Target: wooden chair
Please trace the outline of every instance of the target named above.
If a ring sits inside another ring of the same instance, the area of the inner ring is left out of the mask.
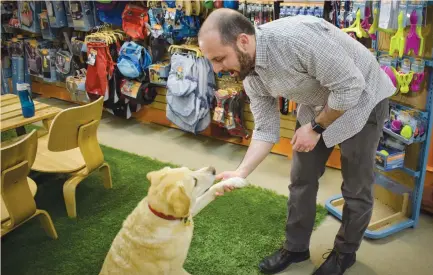
[[[112,188],[112,183],[109,165],[104,162],[104,157],[97,139],[97,130],[102,116],[103,104],[103,96],[91,103],[81,106],[70,108],[63,111],[56,115],[49,127],[48,135],[39,138],[38,145],[38,152],[32,170],[49,173],[64,173],[72,175],[65,183],[63,187],[63,192],[68,216],[72,218],[76,218],[76,204],[75,191],[78,184],[96,170],[99,170],[102,174],[105,188]]]
[[[46,233],[54,239],[58,238],[57,233],[52,222],[50,215],[45,211],[36,208],[36,204],[34,198],[37,188],[35,182],[27,176],[34,161],[36,156],[38,136],[35,129],[30,134],[21,139],[17,142],[1,148],[1,207],[2,212],[1,221],[1,236],[5,235],[34,217],[38,217]]]

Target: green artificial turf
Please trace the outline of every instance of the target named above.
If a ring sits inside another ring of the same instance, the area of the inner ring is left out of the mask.
[[[162,168],[167,164],[103,146],[104,155],[112,170],[113,189],[105,190],[98,174],[94,174],[80,184],[76,194],[78,216],[76,220],[67,217],[62,194],[62,185],[65,180],[64,175],[31,174],[38,185],[38,191],[35,198],[38,208],[47,210],[51,215],[59,236],[59,240],[51,240],[40,227],[36,219],[25,224],[1,239],[1,274],[6,275],[30,274],[57,275],[98,274],[101,266],[112,241],[120,229],[122,222],[135,207],[139,201],[145,197],[149,186],[145,175],[150,171]],[[283,243],[287,198],[269,191],[255,187],[248,187],[228,193],[219,198],[202,211],[194,220],[195,228],[193,240],[185,266],[186,270],[195,275],[243,274],[247,275],[258,274],[257,264],[265,256],[277,249]],[[316,226],[325,218],[326,211],[322,206],[317,207]]]
[[[17,135],[15,129],[11,130],[9,130],[1,133],[1,141],[4,141],[17,137]],[[30,133],[31,131],[35,129],[36,130],[40,129],[40,127],[32,124],[24,126],[26,133]]]

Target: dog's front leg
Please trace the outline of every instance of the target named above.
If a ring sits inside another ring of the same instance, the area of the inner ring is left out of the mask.
[[[242,178],[236,178],[238,177],[234,178],[231,178],[220,182],[214,185],[206,192],[201,196],[197,198],[197,200],[193,208],[192,212],[192,216],[195,216],[211,202],[216,199],[216,193],[219,192],[223,192],[224,190],[224,186],[231,186],[235,188],[241,188],[246,186],[249,184],[248,181]]]

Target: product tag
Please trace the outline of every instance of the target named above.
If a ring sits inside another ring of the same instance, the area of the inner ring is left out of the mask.
[[[214,116],[213,117],[214,121],[219,122],[220,122],[220,123],[224,121],[224,109],[220,107],[216,107],[214,112]]]
[[[233,112],[229,111],[227,115],[227,118],[225,120],[225,125],[226,129],[231,130],[229,129],[234,129],[236,127],[234,119]]]
[[[88,55],[88,59],[87,64],[92,65],[90,66],[94,66],[96,61],[97,51],[93,49],[91,49]]]
[[[29,86],[29,84],[25,83],[17,83],[16,85],[17,87],[17,91],[23,91],[28,90]]]

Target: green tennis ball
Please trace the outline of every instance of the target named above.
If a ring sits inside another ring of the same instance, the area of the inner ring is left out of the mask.
[[[412,129],[409,125],[405,125],[402,129],[400,133],[400,135],[407,139],[410,139],[412,137],[412,133],[413,133]]]
[[[389,153],[385,150],[381,150],[380,153],[381,154],[385,156],[389,156]]]

